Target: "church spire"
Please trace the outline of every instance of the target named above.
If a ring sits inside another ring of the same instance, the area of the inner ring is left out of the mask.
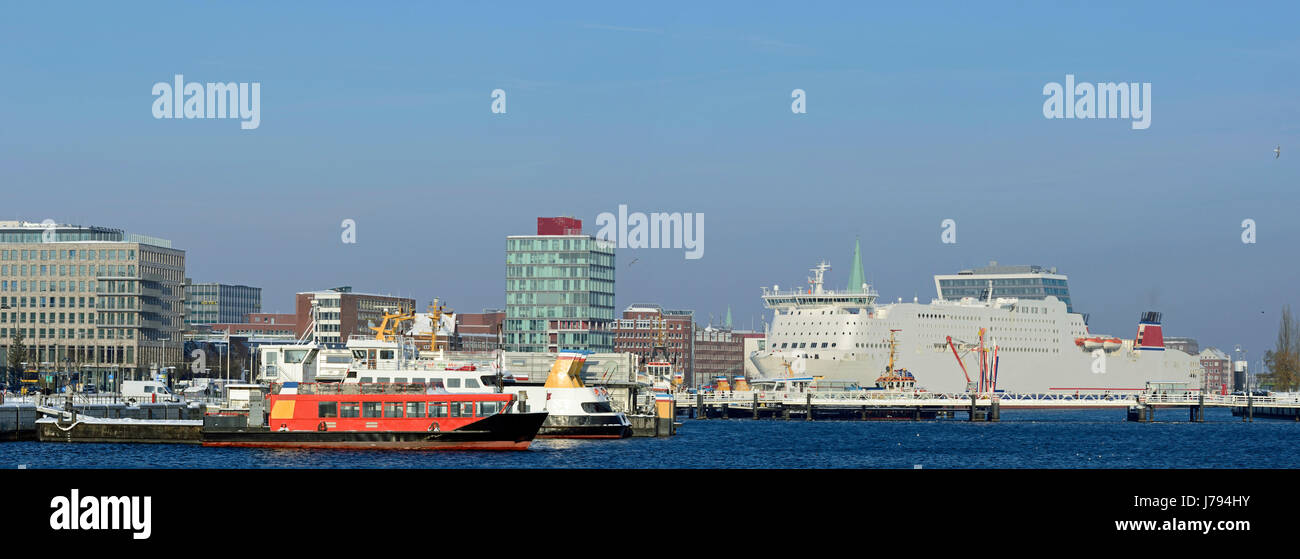
[[[860,253],[860,240],[855,240],[855,246],[852,264],[850,270],[850,274],[847,289],[850,292],[858,292],[862,290],[862,285],[865,283]]]
[[[727,309],[727,313],[725,319],[725,324],[724,322],[726,328],[731,329],[733,324],[732,321],[732,315],[730,306],[728,305]]]

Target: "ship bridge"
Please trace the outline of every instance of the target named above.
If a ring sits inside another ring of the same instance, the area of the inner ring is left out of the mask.
[[[766,307],[784,312],[797,307],[833,307],[847,309],[867,308],[873,305],[879,295],[865,282],[856,290],[852,289],[840,292],[824,289],[824,273],[832,268],[824,261],[810,270],[814,275],[808,278],[809,287],[802,290],[797,289],[782,291],[775,284],[771,289],[763,287],[763,299]]]

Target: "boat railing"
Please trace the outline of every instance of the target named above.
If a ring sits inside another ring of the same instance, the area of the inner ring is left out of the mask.
[[[302,395],[360,395],[381,394],[385,395],[406,394],[432,394],[437,390],[437,386],[424,383],[298,383],[296,393]],[[277,384],[272,387],[272,394],[281,394],[284,385]]]

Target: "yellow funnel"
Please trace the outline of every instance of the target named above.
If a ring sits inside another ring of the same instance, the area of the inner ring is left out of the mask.
[[[581,372],[586,359],[586,355],[575,353],[560,353],[551,369],[544,386],[548,388],[584,388],[581,378]]]

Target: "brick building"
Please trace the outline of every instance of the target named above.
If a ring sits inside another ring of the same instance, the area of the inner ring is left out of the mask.
[[[1202,388],[1209,393],[1217,394],[1226,386],[1228,391],[1233,391],[1232,362],[1229,356],[1216,348],[1211,347],[1201,351],[1198,355],[1203,372]]]
[[[621,318],[614,321],[614,351],[620,353],[632,353],[637,355],[642,366],[648,361],[652,355],[661,322],[664,330],[666,350],[674,371],[682,371],[685,382],[690,383],[694,369],[694,334],[693,311],[685,310],[666,310],[656,304],[633,304],[623,311]]]
[[[498,337],[498,330],[503,325],[506,314],[504,310],[498,309],[484,309],[482,313],[461,313],[456,315],[456,349],[468,351],[482,351],[495,350],[499,348]]]
[[[711,385],[715,376],[725,376],[729,378],[744,374],[744,338],[740,333],[734,332],[729,328],[717,328],[710,326],[696,329],[694,342],[695,346],[694,371],[698,380],[693,386]]]
[[[244,323],[220,323],[211,325],[211,333],[223,333],[229,330],[232,336],[289,337],[295,336],[298,331],[296,314],[252,313],[244,316]]]
[[[318,305],[318,319],[313,340],[323,343],[344,343],[352,336],[372,337],[375,333],[369,326],[379,326],[385,313],[412,312],[415,307],[415,300],[410,298],[352,292],[351,288],[346,286],[322,291],[298,293],[296,297],[296,321],[294,335],[300,338],[312,322],[311,309],[314,300]]]

